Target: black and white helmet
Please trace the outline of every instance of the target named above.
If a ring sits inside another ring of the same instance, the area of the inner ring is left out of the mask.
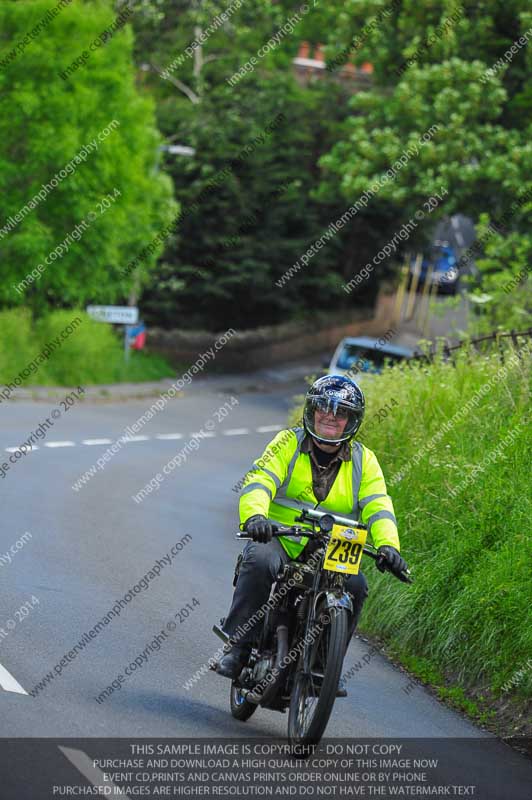
[[[310,435],[319,441],[332,444],[338,444],[351,438],[357,433],[363,420],[365,408],[365,400],[363,392],[354,380],[343,376],[335,375],[320,377],[312,385],[306,395],[303,416],[304,428]],[[340,414],[347,416],[347,422],[341,437],[333,439],[325,438],[317,434],[315,426],[315,413],[317,409],[325,412],[330,411],[336,416],[341,408]]]

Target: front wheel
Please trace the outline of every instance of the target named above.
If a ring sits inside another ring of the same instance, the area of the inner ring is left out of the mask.
[[[242,694],[240,688],[233,682],[231,686],[230,695],[230,703],[231,713],[234,718],[240,721],[245,721],[250,718],[257,708],[258,706],[255,704],[248,702]]]
[[[348,629],[347,609],[335,608],[323,608],[318,616],[319,627],[317,636],[312,643],[306,644],[299,660],[292,690],[288,723],[288,737],[291,745],[311,745],[319,742],[326,728],[334,703],[342,669]]]

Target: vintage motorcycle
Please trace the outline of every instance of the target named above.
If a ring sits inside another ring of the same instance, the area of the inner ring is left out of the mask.
[[[246,721],[260,706],[284,713],[288,707],[288,736],[290,744],[299,755],[309,755],[302,748],[317,745],[325,731],[336,697],[343,664],[351,615],[353,611],[352,600],[344,585],[346,576],[358,573],[363,554],[373,558],[382,572],[387,564],[374,548],[366,545],[367,525],[315,509],[303,511],[296,521],[313,527],[273,525],[274,536],[306,536],[310,540],[303,554],[303,560],[292,560],[281,568],[273,584],[262,627],[248,658],[237,679],[232,681],[230,696],[231,713],[237,720]],[[226,644],[229,639],[223,629],[224,618],[212,629]],[[407,570],[395,576],[403,582],[412,583]],[[250,539],[248,535],[238,532],[237,539]],[[238,561],[234,584],[238,574]],[[216,663],[210,667],[216,670]]]

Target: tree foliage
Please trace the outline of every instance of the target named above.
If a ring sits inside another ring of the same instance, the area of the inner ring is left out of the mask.
[[[515,293],[505,293],[502,287],[527,272],[532,246],[529,223],[530,202],[508,213],[531,187],[532,155],[532,96],[529,78],[532,61],[532,13],[526,0],[467,2],[441,0],[421,5],[413,0],[387,4],[377,0],[347,0],[339,14],[337,4],[327,5],[330,15],[326,53],[330,62],[342,47],[351,47],[357,64],[369,58],[374,66],[375,82],[370,91],[354,96],[350,104],[351,114],[331,152],[320,159],[325,175],[318,192],[323,198],[338,190],[351,202],[383,173],[388,165],[432,125],[438,125],[438,131],[400,171],[396,178],[381,188],[374,203],[388,205],[395,213],[394,223],[382,236],[388,237],[399,220],[411,216],[424,200],[441,186],[449,192],[434,217],[462,212],[477,222],[481,241],[491,220],[506,219],[503,228],[489,238],[483,258],[476,261],[482,276],[482,294],[489,292],[490,299],[479,305],[486,326],[527,318],[527,305],[524,301],[515,315],[511,308],[521,305]],[[377,25],[369,24],[385,9],[389,11]]]
[[[285,3],[274,4],[253,0],[242,5],[223,29],[212,34],[184,60],[179,61],[199,32],[207,32],[218,9],[208,2],[188,4],[163,2],[135,16],[138,64],[142,65],[146,83],[158,98],[159,123],[169,143],[176,142],[196,148],[195,158],[168,157],[166,167],[171,174],[184,210],[200,204],[196,212],[182,220],[143,298],[149,319],[171,326],[178,317],[184,324],[220,327],[228,323],[249,326],[278,321],[317,308],[346,307],[352,302],[341,288],[359,260],[363,262],[378,242],[380,220],[371,212],[334,238],[305,269],[280,289],[275,283],[347,207],[340,191],[324,199],[312,196],[321,181],[318,159],[332,147],[346,113],[350,90],[335,82],[314,80],[301,88],[293,75],[292,61],[303,38],[313,36],[321,10],[309,4],[309,12],[260,59],[256,68],[231,87],[227,81],[291,20],[300,7]],[[264,136],[265,127],[281,113],[284,121],[271,135]],[[377,286],[370,283],[356,303],[370,303]],[[224,182],[211,191],[209,187],[224,170],[230,169]],[[264,140],[244,160],[238,157],[263,136]],[[179,26],[174,22],[180,7]]]
[[[48,306],[120,301],[127,297],[132,280],[121,275],[125,264],[177,209],[172,197],[171,181],[162,173],[154,173],[160,137],[155,128],[153,102],[136,88],[132,60],[132,29],[123,27],[92,52],[88,45],[113,24],[115,16],[110,3],[94,2],[65,7],[16,58],[0,69],[0,228],[11,217],[17,224],[9,231],[0,233],[3,278],[0,297],[4,304],[29,303],[37,312]],[[0,4],[0,23],[3,56],[45,17],[51,5],[44,0]],[[60,75],[86,50],[91,56],[65,80]],[[50,191],[30,209],[28,204],[45,185]],[[114,198],[108,209],[101,203],[109,193]],[[34,277],[21,288],[14,289],[33,272]],[[54,188],[51,182],[63,169],[64,173]],[[64,249],[51,258],[49,254],[62,244]],[[71,234],[85,219],[87,227]],[[14,216],[26,206],[19,223]],[[86,146],[95,140],[96,144],[88,154]],[[108,136],[104,130],[116,121]],[[75,158],[84,151],[86,159]],[[151,257],[152,266],[156,259],[156,251]]]
[[[422,246],[438,218],[460,211],[483,226],[504,218],[477,261],[484,282],[480,291],[494,300],[481,306],[483,319],[497,321],[490,311],[516,299],[502,288],[522,274],[530,260],[529,203],[523,203],[509,216],[508,209],[529,190],[532,159],[529,75],[532,50],[525,42],[507,57],[512,44],[532,28],[532,14],[526,0],[435,0],[421,5],[415,0],[335,0],[303,6],[286,1],[254,0],[221,4],[212,0],[91,0],[65,8],[26,50],[0,70],[2,114],[0,156],[0,245],[6,279],[0,300],[8,305],[29,301],[35,306],[135,299],[142,288],[140,300],[150,322],[170,326],[250,326],[282,320],[326,307],[368,306],[382,279],[394,273],[402,250],[373,268],[370,277],[348,295],[341,289],[433,194],[445,192],[445,199],[403,247]],[[336,66],[300,86],[292,63],[303,40],[323,45],[330,66],[346,59],[374,65],[373,80],[365,92],[335,76]],[[7,234],[2,225],[114,118],[121,123],[82,165]],[[69,249],[21,292],[14,289],[115,186],[122,194]],[[0,4],[4,53],[48,11],[44,0]],[[346,209],[377,184],[369,203],[280,289],[276,282]],[[130,20],[65,81],[59,76],[127,5]],[[168,152],[158,157],[158,125],[166,145],[184,145],[195,149],[193,157]],[[410,154],[391,179],[381,179],[406,153]],[[256,63],[235,82],[231,77],[254,59]],[[132,271],[123,268],[137,258],[139,266]],[[180,206],[171,200],[171,183]]]

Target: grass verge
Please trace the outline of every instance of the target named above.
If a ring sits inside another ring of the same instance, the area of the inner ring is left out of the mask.
[[[530,440],[530,351],[512,363],[509,348],[502,366],[499,354],[469,360],[466,351],[459,354],[454,365],[441,359],[431,365],[413,364],[388,368],[380,375],[360,381],[366,396],[366,415],[359,438],[376,453],[385,475],[398,520],[402,554],[410,564],[415,582],[409,587],[377,572],[372,562],[364,566],[370,582],[370,595],[364,609],[361,630],[384,641],[389,652],[448,702],[504,736],[532,734],[532,563],[531,528],[532,510]],[[300,408],[294,411],[293,421],[300,417]]]

